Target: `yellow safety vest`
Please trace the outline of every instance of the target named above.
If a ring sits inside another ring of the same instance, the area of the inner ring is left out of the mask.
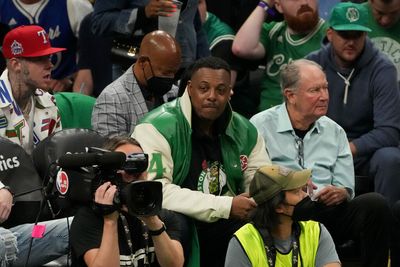
[[[252,224],[248,223],[235,232],[235,234],[245,251],[253,267],[264,267],[269,266],[267,259],[264,242],[258,230]],[[298,266],[300,266],[300,261],[302,267],[310,267],[315,266],[315,259],[319,243],[320,231],[320,226],[318,222],[312,221],[307,221],[305,222],[299,222],[301,231],[299,241],[299,245],[301,257],[299,256]],[[276,254],[275,267],[285,267],[292,266],[292,250],[287,254],[280,254],[278,250]]]

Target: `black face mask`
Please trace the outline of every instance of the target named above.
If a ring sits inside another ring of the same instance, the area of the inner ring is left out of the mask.
[[[174,81],[174,78],[162,77],[153,76],[147,80],[147,88],[153,93],[154,97],[158,98],[162,98],[164,94],[165,94],[169,91],[170,91]]]
[[[309,196],[307,196],[294,206],[294,210],[292,216],[292,220],[295,221],[306,221],[315,218],[317,206],[317,202],[311,200]]]

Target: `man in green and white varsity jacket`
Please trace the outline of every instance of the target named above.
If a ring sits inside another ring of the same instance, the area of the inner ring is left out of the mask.
[[[209,57],[198,60],[195,64],[184,95],[172,102],[166,104],[148,114],[135,129],[133,135],[140,143],[145,153],[149,153],[149,165],[148,169],[149,179],[157,179],[163,183],[163,208],[180,212],[194,219],[199,239],[201,253],[200,258],[201,266],[223,266],[226,250],[230,237],[246,220],[256,204],[248,195],[248,188],[256,170],[263,165],[271,163],[263,141],[256,129],[247,119],[232,111],[229,103],[230,93],[230,69],[228,64],[219,58]]]

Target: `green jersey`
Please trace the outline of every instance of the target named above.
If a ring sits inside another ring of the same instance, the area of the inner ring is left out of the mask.
[[[266,56],[267,62],[265,71],[261,85],[261,91],[260,104],[258,108],[261,111],[282,103],[283,100],[279,83],[280,71],[287,63],[297,59],[303,58],[310,53],[321,48],[322,41],[326,34],[327,24],[324,20],[320,19],[318,23],[312,31],[306,35],[291,35],[288,31],[286,21],[278,22],[264,23],[262,28],[260,40],[266,51]]]
[[[223,22],[217,17],[213,14],[207,11],[206,20],[203,25],[203,29],[204,29],[207,35],[208,43],[209,41],[210,50],[212,50],[214,46],[223,40],[233,40],[235,36],[235,34],[233,30],[227,24]]]
[[[390,28],[386,29],[380,26],[376,21],[373,16],[371,8],[368,3],[364,3],[367,7],[369,11],[369,17],[368,26],[372,31],[368,33],[369,37],[378,49],[389,57],[389,58],[395,65],[397,69],[399,85],[400,85],[400,21],[396,24]]]

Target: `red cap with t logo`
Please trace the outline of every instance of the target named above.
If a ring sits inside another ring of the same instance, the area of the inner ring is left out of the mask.
[[[29,25],[27,26],[21,26],[14,29],[7,33],[4,38],[2,50],[4,57],[8,59],[16,57],[37,57],[49,55],[62,51],[67,50],[64,48],[59,48],[51,47],[50,41],[47,34],[43,28],[39,26],[35,25]]]

